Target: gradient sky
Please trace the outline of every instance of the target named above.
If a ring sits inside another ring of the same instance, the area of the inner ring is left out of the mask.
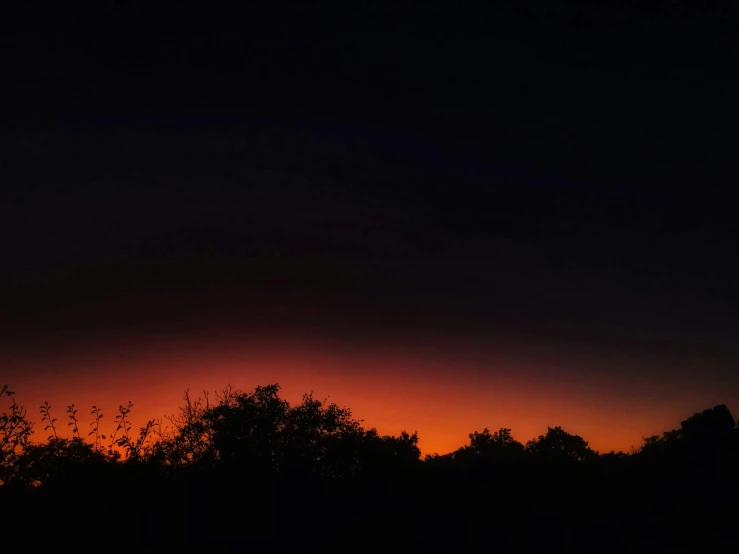
[[[116,405],[132,400],[137,421],[173,412],[184,391],[279,382],[290,401],[311,390],[338,402],[384,433],[419,430],[423,452],[448,452],[464,444],[474,429],[508,427],[523,442],[557,425],[583,436],[598,450],[627,449],[645,436],[674,428],[691,413],[722,403],[739,413],[735,205],[728,198],[738,178],[737,81],[726,63],[733,51],[722,18],[709,13],[665,17],[660,13],[592,12],[588,26],[565,10],[545,17],[533,1],[528,13],[502,7],[477,13],[396,14],[285,12],[280,25],[235,32],[248,14],[210,15],[218,25],[212,29],[184,8],[173,17],[190,26],[189,43],[177,26],[159,27],[149,13],[136,43],[126,42],[123,22],[137,14],[89,14],[64,24],[15,33],[14,112],[3,119],[3,189],[0,195],[0,376],[29,408],[48,400],[61,413],[66,404],[102,405],[111,421]],[[679,46],[686,35],[696,39],[695,49]],[[680,31],[688,20],[695,35]],[[98,48],[83,48],[87,36]]]

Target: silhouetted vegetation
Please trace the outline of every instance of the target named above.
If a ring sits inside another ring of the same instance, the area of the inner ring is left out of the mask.
[[[381,549],[391,551],[561,551],[565,552],[702,551],[737,539],[739,480],[739,429],[726,406],[717,406],[682,421],[681,428],[646,438],[642,446],[629,452],[597,453],[582,438],[556,426],[525,444],[514,439],[510,429],[474,431],[468,444],[449,454],[420,456],[417,433],[386,437],[354,418],[350,410],[306,394],[295,406],[280,397],[276,383],[246,392],[228,387],[216,395],[194,398],[187,392],[178,414],[133,430],[129,419],[133,404],[120,405],[110,433],[104,433],[102,409],[93,405],[87,423],[73,403],[66,408],[68,438],[48,402],[39,408],[47,440],[33,442],[34,425],[10,389],[2,387],[4,410],[0,417],[0,504],[4,536],[34,549],[46,544],[60,547],[71,537],[92,549],[124,549],[130,551],[210,550],[227,551],[317,551]]]

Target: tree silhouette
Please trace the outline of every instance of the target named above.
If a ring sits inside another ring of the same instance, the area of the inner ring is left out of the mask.
[[[687,437],[703,437],[711,439],[717,439],[728,436],[737,425],[732,415],[727,406],[723,405],[718,405],[711,409],[707,409],[700,413],[695,414],[686,420],[681,422],[681,426]]]
[[[213,447],[220,462],[232,465],[236,464],[254,471],[269,473],[278,468],[282,434],[287,418],[289,404],[278,396],[279,385],[257,386],[253,393],[235,392],[225,398],[217,405],[206,411],[204,419],[209,429]]]
[[[482,433],[475,432],[469,435],[470,441],[469,448],[480,455],[487,456],[498,456],[507,451],[518,452],[523,452],[524,448],[522,444],[514,439],[511,434],[511,430],[506,428],[502,428],[491,434],[486,427]]]
[[[61,481],[66,482],[92,476],[107,460],[106,456],[94,449],[94,445],[85,442],[76,437],[72,439],[54,438],[46,443],[29,445],[18,459],[16,463],[17,471],[15,477],[18,481],[29,486],[52,486]]]
[[[525,448],[532,456],[546,461],[561,462],[581,462],[593,458],[595,452],[588,447],[588,443],[581,437],[577,435],[572,435],[563,430],[560,426],[552,428],[549,426],[546,434],[528,442]]]

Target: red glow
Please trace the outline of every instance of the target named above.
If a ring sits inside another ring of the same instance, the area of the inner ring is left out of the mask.
[[[352,409],[354,415],[383,433],[418,432],[423,453],[452,451],[468,442],[467,433],[485,428],[509,427],[522,443],[545,432],[548,426],[561,425],[565,430],[583,436],[597,451],[624,450],[640,445],[642,437],[678,427],[682,418],[717,403],[739,406],[739,395],[728,396],[720,383],[688,384],[685,376],[658,380],[659,368],[654,361],[632,362],[626,378],[614,370],[613,362],[578,359],[574,366],[549,353],[534,355],[515,345],[473,343],[456,340],[426,342],[435,346],[422,348],[411,341],[402,345],[383,343],[350,346],[326,340],[287,340],[273,337],[197,334],[168,335],[140,332],[119,334],[117,339],[89,335],[4,348],[5,370],[0,380],[16,391],[18,401],[32,413],[47,400],[66,433],[65,406],[74,402],[86,428],[92,404],[102,406],[109,426],[119,405],[133,400],[132,420],[135,429],[148,419],[174,413],[187,387],[194,393],[220,390],[229,383],[247,391],[260,384],[279,382],[288,401],[298,401],[305,391]],[[46,437],[42,426],[37,424],[36,441]],[[599,362],[602,371],[586,372]],[[650,371],[639,377],[647,363]]]

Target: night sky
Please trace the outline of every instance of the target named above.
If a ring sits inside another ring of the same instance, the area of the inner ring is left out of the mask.
[[[5,19],[0,169],[0,384],[7,382],[25,405],[101,405],[110,412],[130,399],[141,419],[172,413],[187,386],[195,390],[279,382],[291,401],[310,391],[345,405],[382,432],[419,431],[423,452],[450,452],[481,427],[508,427],[524,442],[557,424],[584,436],[597,450],[627,449],[645,436],[677,427],[691,413],[722,403],[739,412],[737,247],[735,187],[739,180],[738,10],[729,2],[599,2],[502,2],[488,8],[437,4],[387,9],[373,3],[309,6],[183,2],[139,9],[110,1],[12,13]]]

